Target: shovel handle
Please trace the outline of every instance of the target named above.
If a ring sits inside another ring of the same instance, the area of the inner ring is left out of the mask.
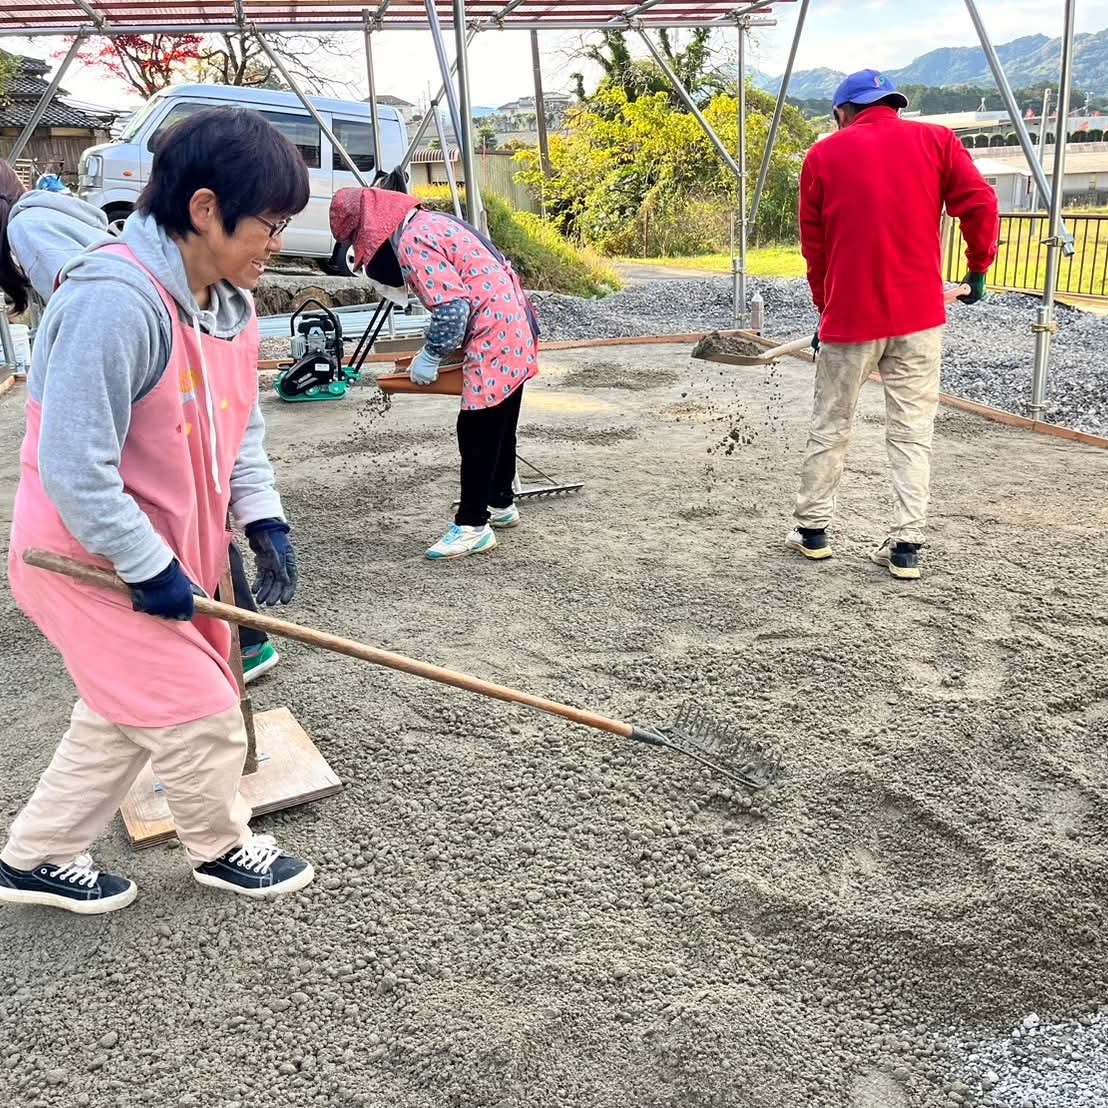
[[[809,337],[804,337],[781,345],[764,350],[756,356],[760,359],[769,360],[796,353],[810,348],[813,340]]]
[[[582,725],[628,738],[641,739],[640,730],[627,723],[493,683],[462,673],[270,616],[200,597],[195,597],[196,612],[218,619],[249,627],[316,647],[500,700],[525,705],[572,721]],[[111,590],[131,597],[130,587],[114,574],[53,553],[31,548],[24,552],[23,559],[28,565],[59,574],[88,585]]]

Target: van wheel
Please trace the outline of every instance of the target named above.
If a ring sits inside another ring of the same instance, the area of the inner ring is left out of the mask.
[[[133,211],[133,207],[129,205],[113,205],[104,210],[108,221],[108,232],[117,236],[122,232],[123,226],[126,220]]]
[[[337,244],[326,268],[332,275],[344,277],[354,277],[357,273],[354,267],[354,247],[341,244]]]

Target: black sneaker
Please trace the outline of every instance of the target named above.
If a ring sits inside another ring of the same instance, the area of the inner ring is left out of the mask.
[[[216,860],[202,864],[193,870],[194,879],[202,884],[256,898],[266,898],[296,891],[308,885],[314,879],[314,870],[310,863],[282,852],[272,835],[255,835],[248,843],[235,847]]]
[[[888,538],[884,543],[871,555],[871,559],[876,563],[887,567],[891,575],[899,579],[916,579],[921,578],[918,553],[922,544],[903,542],[894,543]]]
[[[807,558],[815,560],[825,559],[833,556],[825,528],[814,529],[797,527],[789,535],[786,540],[786,546],[801,553]]]
[[[137,894],[137,887],[131,880],[94,870],[90,854],[80,854],[70,863],[63,865],[43,863],[28,871],[19,870],[0,861],[0,903],[50,906],[81,914],[102,914],[120,909],[130,904]]]

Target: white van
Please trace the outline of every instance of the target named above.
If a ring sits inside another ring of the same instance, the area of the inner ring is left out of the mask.
[[[81,198],[102,209],[114,227],[119,227],[132,211],[149,175],[155,136],[197,110],[222,106],[256,110],[297,145],[309,170],[311,196],[308,206],[295,218],[283,237],[283,254],[318,259],[329,271],[350,275],[350,250],[336,245],[329,228],[329,204],[336,190],[359,183],[294,93],[211,84],[177,85],[157,93],[134,114],[117,142],[92,146],[82,154],[79,164],[78,192]],[[363,102],[311,97],[311,103],[369,181],[376,171],[370,104]],[[383,169],[387,171],[399,165],[407,146],[406,128],[395,107],[379,105]]]

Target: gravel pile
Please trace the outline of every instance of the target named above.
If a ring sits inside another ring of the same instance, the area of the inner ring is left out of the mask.
[[[561,295],[536,293],[534,297],[547,342],[709,331],[732,326],[732,283],[729,277],[642,283],[600,300],[586,300]],[[971,307],[955,305],[946,334],[943,379],[944,391],[1025,416],[1030,395],[1034,347],[1032,330],[1038,301],[1032,296],[995,293],[986,303]],[[1046,419],[1093,434],[1108,435],[1108,370],[1103,353],[1108,345],[1108,320],[1063,306],[1058,308],[1059,329],[1052,354]],[[814,329],[817,321],[805,280],[763,280],[751,283],[765,298],[766,332],[775,337],[792,337]]]
[[[954,1048],[947,1044],[963,1078],[959,1090],[981,1108],[1099,1108],[1108,1103],[1108,1008],[1096,1013],[1061,1022],[1047,1022],[1032,1012],[1005,1038],[981,1038],[950,1030]]]

